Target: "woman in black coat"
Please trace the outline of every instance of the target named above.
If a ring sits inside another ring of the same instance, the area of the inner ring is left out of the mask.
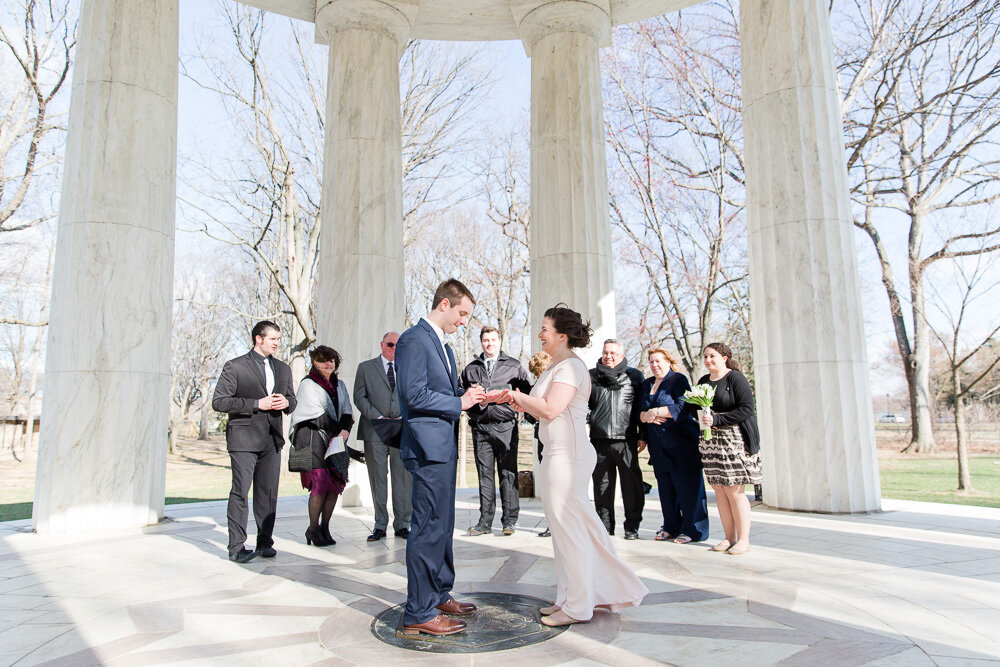
[[[713,547],[713,551],[724,551],[735,556],[749,551],[750,519],[750,504],[745,492],[745,485],[761,483],[761,467],[759,455],[759,438],[753,394],[748,380],[739,371],[739,365],[733,360],[730,348],[722,343],[710,343],[703,351],[703,362],[709,373],[698,380],[699,384],[708,383],[716,388],[710,415],[702,410],[698,420],[703,428],[711,428],[711,440],[699,439],[701,455],[706,477],[715,492],[718,509],[725,533],[725,539]]]
[[[327,464],[326,451],[332,438],[342,439],[345,451],[350,455],[351,451],[346,445],[354,420],[348,392],[345,383],[336,376],[342,356],[335,350],[322,344],[310,352],[312,367],[298,387],[296,409],[291,416],[291,440],[296,452],[304,442],[312,461],[310,470],[301,472],[302,487],[310,491],[308,507],[310,524],[305,533],[306,543],[318,546],[329,546],[336,543],[329,529],[330,521],[338,499],[348,482],[346,467],[341,471]]]
[[[654,348],[647,353],[652,375],[642,383],[639,397],[644,437],[656,479],[663,518],[663,525],[656,535],[656,541],[672,540],[676,543],[700,542],[709,536],[709,524],[706,494],[698,445],[698,428],[693,413],[684,409],[683,394],[691,388],[687,377],[682,374],[676,359],[666,349]]]

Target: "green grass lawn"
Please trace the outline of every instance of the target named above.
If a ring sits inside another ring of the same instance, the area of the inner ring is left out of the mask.
[[[982,456],[969,459],[973,491],[962,494],[957,492],[957,463],[954,457],[938,458],[880,458],[880,473],[882,493],[885,498],[994,507],[1000,507],[1000,457]]]
[[[953,457],[922,458],[889,456],[880,458],[880,466],[882,493],[886,498],[995,507],[1000,507],[1000,457],[986,456],[970,458],[970,466],[974,491],[960,495],[956,490],[956,463]],[[228,499],[230,477],[228,469],[220,465],[200,465],[183,471],[168,469],[166,489],[166,505]],[[33,490],[30,485],[19,484],[0,488],[0,521],[6,521],[30,518]],[[284,471],[279,487],[283,496],[305,493],[299,484],[298,475]],[[466,479],[468,486],[475,487],[477,483],[474,460],[470,453],[467,460]],[[656,484],[644,454],[640,458],[645,481]],[[530,450],[519,452],[519,469],[530,469]]]

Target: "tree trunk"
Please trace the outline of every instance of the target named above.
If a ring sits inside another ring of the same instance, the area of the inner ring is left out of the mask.
[[[199,431],[198,439],[203,441],[208,439],[209,435],[208,425],[210,412],[210,403],[209,392],[211,385],[211,381],[206,381],[202,388],[202,404],[200,416]]]
[[[312,339],[307,333],[303,331],[297,320],[293,318],[292,321],[293,336],[292,340],[296,341],[290,348],[290,355],[289,364],[293,378],[293,387],[297,389],[299,383],[306,375],[308,371],[307,366],[307,354]],[[316,341],[320,344],[333,346],[330,342]]]
[[[910,288],[914,334],[912,351],[909,358],[905,360],[908,367],[907,377],[911,409],[911,442],[903,451],[907,453],[933,453],[936,449],[932,426],[932,404],[929,385],[930,355],[930,331],[925,315],[925,299],[923,281],[923,274],[918,255],[914,253],[911,257],[910,268]],[[919,254],[919,243],[916,250]]]
[[[972,490],[971,477],[968,462],[968,439],[965,408],[965,401],[962,395],[961,381],[957,367],[951,371],[954,397],[954,410],[957,446],[958,476],[958,491],[967,492]]]

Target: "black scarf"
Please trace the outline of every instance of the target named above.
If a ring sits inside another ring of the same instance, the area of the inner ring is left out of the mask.
[[[620,384],[619,377],[627,370],[627,363],[625,359],[613,368],[600,363],[596,364],[595,368],[596,372],[596,376],[593,380],[599,385],[607,387],[618,387]]]

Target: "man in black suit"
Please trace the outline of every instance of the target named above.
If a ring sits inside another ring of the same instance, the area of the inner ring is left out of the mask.
[[[226,431],[227,447],[231,458],[232,484],[227,510],[229,537],[228,551],[230,560],[246,564],[258,555],[268,559],[275,556],[272,535],[275,518],[280,466],[280,451],[284,443],[282,412],[291,413],[296,404],[291,371],[288,365],[274,358],[280,339],[280,328],[272,321],[257,322],[251,332],[254,347],[247,354],[227,361],[215,389],[212,406],[215,411],[229,413],[229,418]],[[256,551],[245,549],[249,489],[252,482],[254,499],[254,516],[257,528]]]

